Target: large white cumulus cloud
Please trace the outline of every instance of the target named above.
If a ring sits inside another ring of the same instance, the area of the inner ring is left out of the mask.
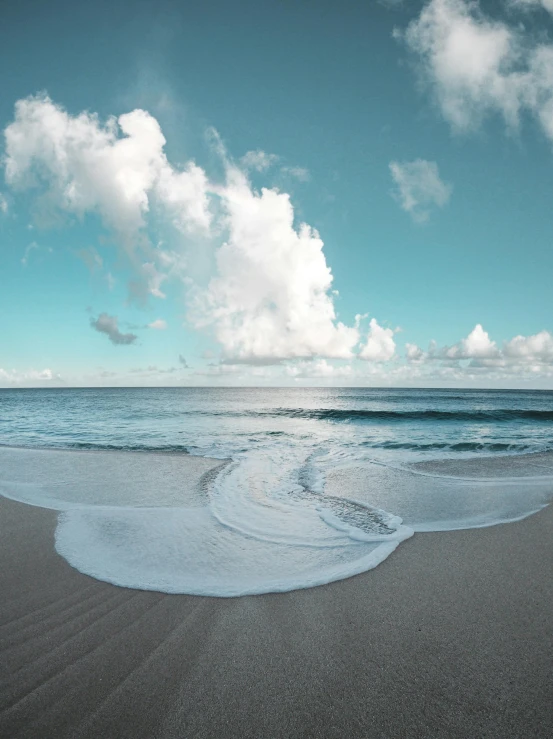
[[[172,207],[177,203],[190,224],[206,227],[209,221],[206,181],[197,167],[191,163],[181,172],[177,172],[170,166],[164,153],[165,138],[157,121],[146,111],[138,110],[110,119],[103,126],[95,114],[85,112],[73,117],[43,94],[16,102],[14,120],[5,130],[6,157],[5,162],[5,179],[13,188],[29,188],[43,186],[42,200],[45,205],[79,216],[95,211],[107,226],[114,231],[121,245],[130,250],[135,246],[153,197]]]
[[[44,94],[16,102],[14,121],[5,129],[5,180],[15,190],[35,190],[41,211],[80,217],[95,213],[133,263],[136,277],[129,283],[131,297],[140,301],[166,297],[161,286],[173,276],[181,278],[188,289],[191,323],[210,330],[220,345],[225,362],[276,363],[285,360],[323,358],[348,359],[356,356],[360,340],[358,323],[349,326],[337,319],[332,288],[333,276],[327,264],[320,235],[306,223],[297,223],[289,195],[274,188],[253,189],[245,169],[230,161],[215,131],[211,135],[213,146],[224,167],[223,181],[212,181],[204,169],[191,160],[182,167],[172,166],[165,153],[165,139],[158,121],[145,110],[135,110],[103,123],[96,114],[85,112],[73,116]],[[208,245],[214,255],[215,272],[205,286],[195,285],[183,271],[184,261],[177,252],[152,247],[147,236],[153,210],[173,226],[188,249]],[[384,362],[394,355],[394,340],[374,322],[360,357]],[[249,167],[253,160],[251,153],[245,156]],[[254,163],[262,171],[258,152]]]
[[[198,326],[211,324],[227,358],[240,361],[268,361],[291,357],[306,358],[318,355],[337,358],[350,358],[359,339],[358,330],[337,321],[330,290],[333,278],[323,252],[323,243],[316,231],[304,223],[295,228],[293,207],[287,194],[263,188],[260,193],[253,191],[245,176],[236,168],[230,167],[226,185],[220,189],[228,227],[228,237],[216,254],[217,274],[197,300],[195,321]]]

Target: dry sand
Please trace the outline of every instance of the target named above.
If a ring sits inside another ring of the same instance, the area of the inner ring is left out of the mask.
[[[284,594],[225,599],[167,595],[123,589],[94,580],[75,571],[53,550],[56,513],[0,499],[0,547],[1,567],[0,642],[1,650],[0,737],[50,739],[90,737],[114,738],[253,737],[499,737],[553,737],[553,507],[519,523],[462,532],[415,535],[374,571],[327,586]]]

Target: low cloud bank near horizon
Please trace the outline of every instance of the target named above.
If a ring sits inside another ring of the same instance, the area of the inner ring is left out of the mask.
[[[116,384],[123,386],[137,384],[192,386],[206,384],[239,386],[245,384],[274,385],[311,383],[324,386],[395,387],[511,387],[515,384],[526,386],[553,379],[553,335],[545,329],[532,336],[517,335],[499,346],[478,323],[470,333],[455,344],[440,347],[433,340],[426,351],[407,341],[404,354],[399,354],[394,343],[392,362],[386,359],[392,351],[390,329],[380,329],[367,343],[370,352],[381,353],[381,361],[346,361],[321,359],[286,361],[280,365],[253,366],[240,363],[210,362],[206,368],[191,369],[182,353],[178,357],[178,366],[162,367],[152,365],[115,372],[103,369],[79,376],[65,377],[49,369],[21,371],[0,369],[0,387],[64,385],[69,386]],[[113,332],[113,322],[104,320],[101,324]]]
[[[481,324],[477,324],[471,332],[457,343],[451,346],[438,347],[435,342],[431,342],[426,352],[415,344],[406,343],[406,359],[413,364],[433,363],[440,362],[444,364],[453,363],[459,365],[463,360],[467,361],[466,367],[468,371],[483,370],[491,370],[511,372],[524,370],[533,373],[545,371],[548,375],[553,373],[553,334],[544,329],[536,334],[528,336],[518,335],[509,340],[504,341],[500,347],[492,340]]]

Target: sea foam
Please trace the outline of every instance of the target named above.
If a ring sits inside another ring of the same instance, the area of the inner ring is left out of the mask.
[[[0,490],[6,497],[59,511],[55,549],[76,569],[95,578],[126,587],[164,592],[226,597],[308,588],[359,574],[377,566],[415,532],[484,526],[524,517],[544,506],[553,491],[550,456],[503,465],[498,460],[447,460],[406,466],[354,461],[344,450],[313,450],[306,456],[304,449],[273,441],[268,448],[238,452],[227,463],[188,455],[141,452],[85,452],[0,448]],[[387,511],[391,507],[403,517]]]
[[[207,509],[122,509],[90,508],[71,510],[61,514],[56,533],[56,549],[73,567],[86,574],[117,585],[138,589],[225,597],[272,592],[280,592],[316,586],[352,576],[378,566],[412,531],[405,527],[386,542],[356,545],[345,540],[331,548],[281,544],[249,537],[220,525]]]
[[[200,595],[227,596],[284,591],[315,586],[361,573],[378,565],[404,540],[414,533],[397,518],[354,501],[340,500],[338,506],[329,499],[325,508],[319,494],[286,497],[283,460],[258,459],[248,454],[225,467],[213,459],[211,471],[196,480],[196,486],[207,489],[206,506],[189,505],[191,497],[190,485],[182,491],[180,505],[175,505],[175,490],[163,488],[163,481],[174,480],[175,465],[180,466],[181,480],[190,480],[191,457],[145,453],[131,457],[124,453],[55,451],[1,448],[0,455],[3,477],[0,487],[5,497],[60,511],[56,533],[56,550],[76,569],[98,579],[131,588]],[[129,471],[133,463],[149,470],[146,480]],[[351,523],[352,517],[365,525],[361,529]],[[350,522],[339,517],[350,515]]]

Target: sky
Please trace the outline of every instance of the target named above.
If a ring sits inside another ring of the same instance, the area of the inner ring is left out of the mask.
[[[553,0],[378,2],[294,0],[177,2],[93,3],[20,1],[4,8],[0,39],[0,61],[4,70],[0,112],[2,142],[0,192],[0,386],[297,385],[553,388]]]

